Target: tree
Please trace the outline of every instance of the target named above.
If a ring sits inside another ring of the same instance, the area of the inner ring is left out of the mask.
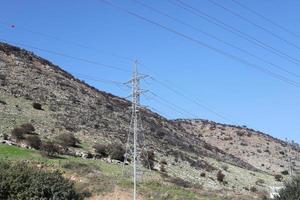
[[[52,200],[81,200],[84,198],[79,194],[77,193],[74,187],[73,183],[66,179],[57,171],[53,172],[49,172],[34,168],[29,166],[24,163],[7,163],[0,160],[0,199],[7,200],[31,200],[35,199]]]
[[[300,176],[296,177],[292,177],[294,178],[290,181],[286,183],[285,182],[285,187],[281,190],[279,192],[279,196],[275,197],[275,200],[299,200],[300,198]]]

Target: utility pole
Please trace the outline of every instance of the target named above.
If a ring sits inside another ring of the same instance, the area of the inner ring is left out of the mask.
[[[138,140],[142,126],[140,120],[140,111],[141,107],[140,102],[140,97],[144,92],[144,90],[141,90],[140,85],[140,81],[145,78],[147,77],[147,75],[143,75],[138,73],[137,67],[138,63],[139,62],[135,61],[133,67],[132,79],[126,83],[130,85],[132,89],[132,95],[131,93],[132,101],[132,110],[130,128],[128,139],[127,143],[129,143],[131,134],[133,133],[133,152],[131,151],[133,155],[133,181],[134,185],[133,192],[133,200],[137,200],[137,168],[140,152],[141,154],[139,147],[139,142]]]

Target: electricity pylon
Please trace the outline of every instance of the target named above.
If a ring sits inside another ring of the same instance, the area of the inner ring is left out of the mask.
[[[132,94],[129,96],[132,98],[131,119],[129,132],[127,140],[126,148],[125,161],[126,161],[128,153],[132,154],[133,162],[133,181],[134,185],[133,196],[133,200],[137,200],[137,171],[138,163],[142,148],[141,149],[142,144],[141,137],[144,133],[141,133],[142,129],[142,125],[140,117],[140,111],[142,107],[141,108],[140,101],[140,97],[145,91],[140,89],[140,81],[145,78],[147,77],[147,75],[143,75],[138,73],[137,66],[138,62],[136,61],[135,61],[133,66],[133,70],[132,79],[126,83],[124,84],[130,85],[132,90]]]

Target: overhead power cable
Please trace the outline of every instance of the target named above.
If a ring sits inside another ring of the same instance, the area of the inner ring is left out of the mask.
[[[300,88],[299,84],[298,83],[283,76],[279,74],[275,73],[256,64],[254,64],[246,60],[239,57],[226,52],[222,50],[209,45],[199,40],[180,32],[154,21],[144,17],[126,9],[116,5],[108,1],[104,0],[99,0],[102,2],[106,3],[106,4],[118,9],[130,15],[152,24],[179,36],[195,43],[201,46],[216,52],[219,54],[246,65],[257,69],[258,70],[271,76],[282,81],[294,86],[298,88]]]
[[[184,116],[186,115],[184,114],[187,114],[194,117],[195,118],[199,118],[196,115],[182,108],[168,100],[160,96],[153,92],[149,92],[156,98],[156,100],[161,102],[165,105],[171,108],[171,109],[175,109],[178,112]]]
[[[300,47],[294,43],[289,41],[286,39],[282,37],[270,30],[252,21],[229,8],[213,0],[207,0],[216,6],[223,9],[224,10],[236,17],[243,20],[244,21],[250,24],[259,29],[260,29],[276,38],[293,47],[299,50],[300,50]]]
[[[63,57],[69,58],[70,59],[79,61],[94,65],[99,66],[116,70],[124,72],[131,73],[131,71],[129,70],[111,65],[100,63],[96,61],[94,61],[87,59],[73,56],[69,55],[63,53],[50,50],[44,49],[37,47],[32,46],[27,44],[16,42],[8,41],[4,39],[0,38],[0,40],[4,41],[4,42],[20,46],[22,46],[33,49],[44,52],[51,54],[56,55]]]
[[[171,19],[176,22],[192,29],[207,36],[208,37],[212,38],[217,41],[231,47],[240,51],[248,55],[274,67],[290,75],[300,78],[300,75],[297,74],[269,61],[263,58],[256,55],[245,49],[239,47],[218,37],[199,28],[180,19],[176,18],[161,11],[138,0],[131,0],[133,1],[152,11],[157,13],[161,15]]]
[[[62,38],[38,31],[30,29],[25,26],[22,26],[18,24],[12,24],[4,21],[0,19],[0,24],[5,25],[3,26],[8,27],[11,29],[22,30],[20,31],[27,32],[33,34],[38,35],[42,37],[52,39],[50,40],[55,40],[59,42],[63,42],[63,43],[81,48],[90,50],[91,49],[96,50],[98,53],[99,51],[103,53],[114,57],[119,58],[132,62],[134,59],[124,56],[109,52],[104,51],[92,46],[87,45],[80,43],[68,40]]]
[[[265,16],[260,13],[249,7],[244,4],[241,3],[241,1],[235,0],[230,0],[241,7],[246,10],[247,10],[257,16],[258,16],[271,24],[276,27],[282,30],[283,31],[284,31],[295,37],[300,38],[300,35],[290,30],[276,22]]]
[[[202,11],[180,0],[169,0],[170,3],[181,8],[186,11],[200,17],[205,20],[227,31],[232,33],[241,38],[265,50],[283,58],[294,64],[299,65],[300,65],[300,60],[285,53],[277,49],[270,45],[263,42],[248,34],[243,32],[236,28],[230,25],[225,23],[217,18],[213,17]]]

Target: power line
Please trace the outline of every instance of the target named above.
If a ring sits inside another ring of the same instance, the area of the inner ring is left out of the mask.
[[[236,12],[232,10],[227,7],[223,6],[223,5],[218,3],[213,0],[207,0],[216,6],[221,8],[226,11],[230,13],[234,16],[239,18],[256,27],[271,35],[276,38],[297,49],[300,50],[300,47],[292,42],[289,41],[282,37],[270,30],[252,21]]]
[[[131,0],[161,15],[171,19],[176,22],[186,26],[192,29],[218,41],[222,43],[238,50],[246,54],[259,60],[276,68],[286,73],[294,76],[298,78],[300,78],[300,75],[299,75],[284,68],[267,60],[252,53],[231,43],[221,39],[215,35],[209,33],[201,29],[172,16],[169,15],[161,11],[142,2],[137,0]]]
[[[44,38],[48,38],[52,40],[54,40],[65,43],[71,45],[81,48],[86,49],[93,49],[97,51],[97,52],[100,51],[103,53],[114,57],[123,59],[128,61],[132,61],[135,60],[126,56],[119,55],[114,53],[104,51],[97,48],[80,43],[64,39],[60,38],[56,36],[51,35],[47,33],[44,33],[39,31],[28,29],[27,27],[13,24],[13,29],[19,29],[24,32],[26,32],[44,37]],[[0,24],[5,25],[3,26],[8,27],[12,28],[12,24],[11,24],[0,19]]]
[[[23,43],[7,41],[7,40],[0,38],[0,40],[5,41],[3,42],[10,43],[16,45],[22,46],[37,50],[51,54],[56,55],[63,57],[64,57],[75,60],[99,66],[116,70],[124,72],[130,73],[130,71],[122,68],[111,65],[100,63],[96,61],[89,60],[84,58],[77,57],[69,55],[63,53],[50,50],[40,48],[29,45]]]
[[[276,55],[288,60],[290,62],[297,65],[300,65],[300,60],[289,55],[265,43],[248,34],[243,32],[236,28],[232,26],[227,24],[216,18],[211,16],[204,12],[196,8],[195,8],[188,4],[179,0],[174,0],[178,3],[172,2],[174,1],[169,0],[170,3],[183,9],[198,16],[207,21],[219,27],[236,35],[239,37],[244,39],[251,43]]]
[[[297,82],[295,82],[279,74],[273,72],[267,69],[265,69],[260,66],[247,61],[241,58],[226,52],[222,50],[211,46],[199,40],[180,32],[166,26],[137,14],[126,9],[111,3],[111,2],[104,0],[99,0],[102,2],[106,3],[106,4],[118,9],[130,15],[152,24],[179,36],[184,38],[197,44],[201,46],[216,52],[226,57],[230,58],[248,66],[253,67],[275,78],[294,86],[298,88],[300,88],[300,87]]]
[[[169,107],[169,108],[177,110],[177,112],[178,112],[184,116],[186,114],[193,116],[194,118],[198,118],[197,116],[192,113],[190,113],[190,112],[175,104],[160,96],[153,92],[150,92],[156,99],[158,101]]]
[[[270,19],[258,12],[253,9],[250,8],[236,0],[230,0],[235,3],[246,10],[247,10],[252,13],[268,22],[274,26],[294,36],[295,37],[300,38],[300,35],[296,33],[294,33],[294,32],[279,24]]]

